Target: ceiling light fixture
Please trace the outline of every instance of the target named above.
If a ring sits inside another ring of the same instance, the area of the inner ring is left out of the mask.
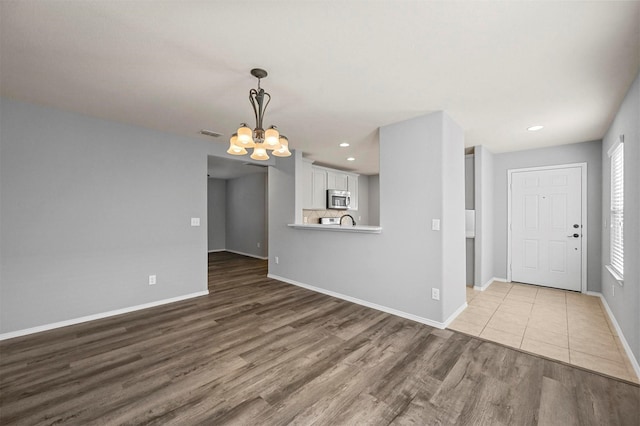
[[[541,125],[537,125],[526,128],[529,131],[536,131],[540,130],[545,127]]]
[[[242,123],[236,132],[232,135],[227,153],[234,155],[245,155],[248,153],[247,148],[254,148],[250,158],[257,160],[269,160],[267,150],[273,151],[273,155],[280,157],[289,157],[291,153],[288,148],[288,140],[284,135],[280,135],[275,125],[271,126],[265,131],[263,128],[263,120],[266,109],[271,99],[271,95],[263,90],[260,86],[260,80],[268,75],[266,71],[262,69],[257,68],[251,70],[251,75],[258,79],[258,88],[249,90],[249,99],[253,108],[256,124],[255,128],[251,130],[246,123]]]
[[[348,156],[347,161],[355,161],[355,158],[353,157],[349,157]]]
[[[349,147],[350,145],[350,144],[346,142],[343,142],[338,145],[341,147]]]

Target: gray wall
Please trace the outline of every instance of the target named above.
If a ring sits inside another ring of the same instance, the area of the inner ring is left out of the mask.
[[[601,257],[602,191],[602,161],[601,157],[602,145],[600,141],[595,141],[500,154],[494,154],[494,229],[494,276],[503,278],[507,278],[507,233],[508,229],[507,210],[507,170],[521,168],[587,162],[587,230],[588,234],[587,259],[588,263],[587,276],[587,287],[589,291],[600,291],[601,270],[599,265]]]
[[[222,179],[208,178],[208,185],[207,209],[208,217],[208,250],[213,251],[224,250],[226,247],[226,181]]]
[[[475,170],[474,166],[475,158],[473,154],[465,155],[465,209],[470,210],[474,210],[475,190]],[[473,287],[474,281],[474,276],[475,252],[474,247],[475,243],[475,239],[471,238],[466,238],[466,284]]]
[[[465,234],[465,168],[464,145],[464,131],[447,115],[443,113],[443,141],[441,161],[443,165],[441,180],[443,201],[441,213],[442,255],[443,284],[442,286],[443,318],[449,318],[466,300],[466,292],[465,285],[466,281],[465,270],[466,261]]]
[[[286,225],[293,222],[295,215],[295,166],[278,159],[276,167],[270,169],[269,204],[270,253],[269,270],[271,274],[442,323],[448,312],[464,305],[464,159],[462,131],[441,112],[380,128],[380,213],[383,230],[381,234],[363,234],[292,229]],[[442,218],[443,232],[431,231],[431,218]],[[442,300],[438,302],[430,298],[431,288],[440,288]],[[443,169],[444,159],[451,161],[460,163],[451,165],[451,177]],[[396,149],[400,143],[416,154],[409,157]],[[457,241],[445,246],[442,240],[445,233]],[[445,177],[451,181],[446,187],[452,196],[444,200]],[[279,256],[279,265],[274,262],[274,256]]]
[[[473,286],[475,278],[475,238],[467,238],[465,243],[466,247],[465,255],[466,253],[466,266],[465,283],[469,286]]]
[[[267,192],[266,188],[267,182],[266,173],[256,173],[233,179],[227,180],[226,222],[226,249],[265,258],[268,252],[267,241],[267,213],[266,209],[267,203],[266,196]]]
[[[604,267],[609,261],[609,226],[604,228],[602,238],[602,259],[597,262],[599,276],[602,280],[602,292],[635,356],[636,360],[640,360],[640,170],[640,74],[635,80],[624,100],[611,126],[605,135],[602,146],[602,171],[603,189],[602,216],[609,225],[610,167],[607,152],[620,135],[624,133],[624,192],[624,285],[620,286]]]
[[[358,210],[354,212],[346,212],[353,215],[356,219],[359,225],[370,225],[369,210],[369,177],[366,175],[359,175],[358,178]]]
[[[474,249],[475,255],[474,271],[475,275],[474,286],[483,286],[489,282],[495,276],[494,271],[494,155],[483,146],[476,146],[474,160],[475,188],[476,232]]]
[[[373,175],[369,177],[369,193],[368,195],[369,199],[369,224],[374,226],[380,224],[380,182],[379,175]]]
[[[181,137],[2,98],[0,104],[0,190],[1,194],[0,223],[1,242],[0,333],[6,333],[207,290],[207,187],[206,180],[207,154],[223,150],[202,139]],[[201,217],[201,227],[190,227],[190,217]],[[157,285],[148,286],[149,274],[157,274]]]
[[[468,155],[465,155],[465,209],[471,210],[475,208],[474,199],[475,201],[475,174],[474,176],[475,167],[474,169],[475,156],[472,154]]]

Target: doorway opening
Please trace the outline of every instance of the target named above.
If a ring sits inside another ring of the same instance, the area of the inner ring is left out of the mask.
[[[221,252],[233,253],[235,256],[214,256],[218,262],[236,258],[240,255],[263,260],[268,259],[268,166],[215,156],[208,156],[207,169],[207,248],[210,262],[212,253]]]

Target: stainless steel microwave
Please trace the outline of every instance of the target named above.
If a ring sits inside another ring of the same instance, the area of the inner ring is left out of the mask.
[[[349,209],[351,200],[349,191],[331,189],[327,189],[327,209],[345,210]]]

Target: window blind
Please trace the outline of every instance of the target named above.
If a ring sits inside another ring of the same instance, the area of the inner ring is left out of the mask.
[[[622,278],[624,271],[624,174],[624,144],[620,143],[614,150],[611,155],[611,199],[610,203],[611,207],[610,225],[611,229],[610,236],[610,260],[611,266]]]

